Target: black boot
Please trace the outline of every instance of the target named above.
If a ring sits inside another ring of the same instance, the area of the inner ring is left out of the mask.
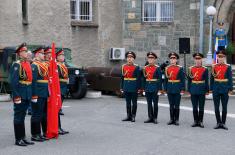
[[[46,133],[41,134],[41,124],[42,123],[38,122],[37,125],[36,129],[37,127],[37,134],[36,134],[38,138],[39,138],[43,141],[49,140],[50,139],[46,137]],[[44,135],[45,135],[45,136],[44,137]]]
[[[126,118],[122,119],[122,121],[131,121],[131,118],[127,116]]]
[[[199,123],[198,116],[198,111],[196,110],[193,111],[194,123],[190,126],[193,127],[197,127]]]
[[[64,130],[61,128],[59,128],[59,134],[62,135],[68,134],[69,132]]]
[[[46,135],[47,131],[47,121],[44,117],[41,121],[41,126],[43,134],[44,135]],[[40,130],[41,130],[41,129],[40,128]]]
[[[221,124],[222,129],[228,130],[228,127],[225,125],[226,123],[227,112],[222,112],[222,126]]]
[[[14,128],[15,138],[15,145],[20,146],[27,146],[27,144],[25,144],[25,143],[21,138],[22,133],[21,135],[22,130],[21,127],[23,127],[19,124],[14,124]]]
[[[135,122],[135,115],[132,115],[131,122]]]
[[[123,121],[131,121],[131,116],[132,118],[131,113],[131,107],[127,107],[126,109],[127,113],[127,117],[122,120]]]
[[[39,142],[43,142],[44,140],[39,136],[41,135],[33,135],[31,138],[32,141]]]
[[[22,131],[21,134],[22,132],[22,138],[21,138],[24,142],[25,144],[30,145],[34,145],[34,143],[30,141],[29,142],[26,138],[25,131],[25,124],[24,123],[20,125],[23,127],[21,127]]]
[[[61,110],[60,108],[59,115],[64,115],[63,110],[62,112],[62,108]]]
[[[174,120],[174,109],[172,108],[170,108],[170,120],[167,124],[167,125],[171,125],[175,123]]]
[[[203,120],[204,112],[205,111],[199,111],[199,122],[198,123],[199,127],[204,128]]]
[[[37,122],[31,122],[31,135],[33,136],[38,134],[37,127]]]
[[[174,112],[175,116],[175,125],[178,126],[179,124],[179,117],[180,109],[175,109],[175,114]]]
[[[137,105],[134,105],[132,108],[132,114],[131,112],[132,116],[131,119],[132,117],[131,122],[135,122],[135,118],[137,110]]]
[[[158,124],[157,117],[158,119],[158,109],[155,109],[154,113],[154,117],[153,122],[154,124]]]
[[[61,126],[61,122],[60,115],[58,115],[58,119],[59,131],[57,132],[61,135],[64,135],[70,133],[67,131],[63,130]]]
[[[221,128],[221,124],[219,123],[218,122],[214,128],[215,129],[220,129]]]
[[[217,111],[215,113],[217,123],[215,127],[214,128],[214,129],[218,129],[222,127],[222,125],[220,124],[222,124],[221,120],[220,113],[221,112]]]
[[[32,134],[31,140],[34,141],[38,142],[42,142],[45,140],[41,139],[40,135],[41,131],[40,126],[40,122],[32,122],[31,125],[31,136]]]
[[[154,124],[158,124],[157,118],[156,117],[153,121]]]
[[[153,123],[153,119],[151,118],[147,119],[149,120],[144,121],[144,123]]]

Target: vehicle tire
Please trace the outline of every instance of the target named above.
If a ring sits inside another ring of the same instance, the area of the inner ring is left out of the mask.
[[[70,89],[70,93],[72,98],[76,99],[80,99],[85,97],[87,90],[87,82],[85,77],[80,77],[82,78],[77,79],[75,84],[76,85],[71,88],[73,89]]]

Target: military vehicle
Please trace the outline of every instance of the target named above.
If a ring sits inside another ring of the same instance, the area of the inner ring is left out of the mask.
[[[67,48],[62,48],[64,49],[66,66],[68,67],[69,76],[68,91],[68,95],[66,96],[71,96],[72,98],[79,99],[83,98],[86,94],[87,90],[87,82],[85,76],[86,72],[85,69],[75,67],[72,62],[71,51],[71,49]],[[9,71],[12,64],[17,58],[15,51],[17,47],[15,46],[11,46],[13,47],[0,47],[0,93],[11,93],[11,89],[9,81]],[[28,51],[32,51],[41,45],[28,45]]]
[[[87,69],[88,75],[87,73],[86,78],[90,88],[94,90],[102,91],[105,94],[114,94],[120,97],[124,97],[123,96],[122,92],[120,92],[121,72],[121,68],[120,66],[116,67],[88,67]],[[162,63],[157,64],[160,66],[162,73],[163,77],[164,76],[165,68],[169,63],[170,62],[166,61]],[[147,65],[147,64],[148,63],[144,64]],[[143,77],[143,75],[140,76]],[[142,72],[141,73],[142,75]]]

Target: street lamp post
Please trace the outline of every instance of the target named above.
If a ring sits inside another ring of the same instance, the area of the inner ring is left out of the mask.
[[[212,28],[213,24],[212,25],[213,21],[213,18],[216,13],[216,8],[213,6],[209,6],[206,11],[206,12],[209,17],[210,22],[210,26],[209,41],[209,49],[207,55],[207,65],[211,65],[212,63],[212,30],[213,26]]]

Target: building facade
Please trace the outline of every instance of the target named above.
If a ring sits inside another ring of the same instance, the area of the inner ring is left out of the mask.
[[[145,61],[145,56],[148,51],[154,51],[159,55],[161,63],[165,61],[169,52],[174,51],[179,52],[179,38],[190,38],[191,53],[199,51],[199,12],[200,0],[120,0],[43,0],[45,1],[37,0],[32,1],[26,0],[3,0],[0,4],[0,46],[7,46],[18,45],[23,42],[30,44],[42,44],[49,45],[53,41],[59,46],[67,47],[72,49],[72,55],[74,64],[85,67],[94,66],[111,66],[120,65],[124,61],[113,61],[109,60],[109,54],[110,48],[115,47],[125,48],[125,50],[134,50],[137,54],[137,63],[143,65]],[[216,21],[220,19],[224,20],[229,40],[235,41],[235,27],[234,16],[235,0],[205,0],[205,9],[210,5],[215,5],[218,11],[214,21],[214,29],[216,26]],[[208,50],[209,21],[206,14],[204,14],[204,55]],[[191,62],[191,54],[187,56],[187,62]],[[179,63],[183,64],[183,60]]]

